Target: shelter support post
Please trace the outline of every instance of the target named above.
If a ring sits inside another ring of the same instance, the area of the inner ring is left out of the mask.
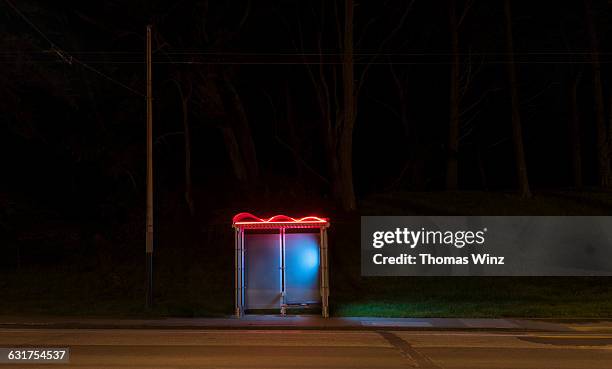
[[[328,258],[327,235],[327,230],[324,226],[320,231],[320,237],[321,279],[321,300],[322,316],[325,318],[329,317],[329,312],[328,299],[329,295]]]
[[[244,305],[244,275],[243,271],[244,261],[244,251],[243,234],[243,230],[235,227],[235,313],[236,317],[240,318],[244,313],[243,309]]]
[[[281,291],[281,316],[286,314],[286,277],[285,254],[285,229],[280,227],[280,244],[279,242],[280,248],[280,279],[281,283],[280,287]]]

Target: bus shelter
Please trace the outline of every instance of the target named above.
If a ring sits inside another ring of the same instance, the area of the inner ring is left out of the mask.
[[[240,318],[248,311],[252,312],[278,309],[283,316],[289,308],[320,308],[323,317],[329,317],[328,299],[329,293],[327,230],[330,224],[328,219],[314,216],[295,218],[279,215],[264,219],[255,216],[249,213],[240,213],[233,217],[233,227],[235,231],[235,315]]]

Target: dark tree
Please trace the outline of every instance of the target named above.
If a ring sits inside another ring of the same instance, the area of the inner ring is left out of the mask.
[[[525,158],[520,108],[520,104],[517,78],[516,73],[516,66],[514,60],[514,53],[511,4],[511,0],[505,0],[504,5],[506,33],[507,72],[511,95],[511,109],[512,135],[519,192],[522,197],[530,197],[531,195]]]
[[[586,25],[590,44],[590,52],[592,71],[592,76],[593,96],[595,105],[596,137],[599,183],[602,188],[608,188],[612,185],[610,177],[610,137],[608,137],[611,132],[606,131],[604,96],[602,82],[600,56],[600,48],[595,23],[593,6],[591,0],[584,0]],[[612,124],[610,127],[612,131]]]

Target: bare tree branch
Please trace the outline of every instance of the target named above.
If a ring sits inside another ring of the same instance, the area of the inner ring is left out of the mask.
[[[355,93],[357,96],[364,83],[366,74],[371,66],[378,58],[384,49],[387,44],[402,28],[416,0],[411,0],[409,4],[406,7],[398,23],[387,36],[380,44],[377,52],[370,60],[366,65],[363,70],[360,76],[358,84]]]
[[[457,27],[460,27],[462,24],[467,15],[474,4],[474,0],[467,0],[465,4],[464,3],[464,8],[462,14],[459,19],[457,25]]]
[[[363,29],[359,38],[355,45],[357,46],[361,45],[361,43],[363,40],[370,26],[375,23],[381,18],[379,17],[369,17],[368,21],[363,28]],[[383,8],[387,8],[388,4],[391,0],[388,0],[384,2]]]
[[[251,8],[252,3],[251,0],[247,0],[245,7],[245,9],[236,31],[236,33],[240,33],[239,32],[242,28],[246,22],[250,14]]]
[[[476,100],[476,101],[461,111],[460,115],[464,115],[471,111],[474,108],[480,104],[484,99],[488,97],[488,95],[494,92],[500,91],[502,89],[500,88],[491,88],[487,90]]]

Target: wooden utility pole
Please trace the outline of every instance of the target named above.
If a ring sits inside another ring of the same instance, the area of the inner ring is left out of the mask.
[[[146,185],[147,185],[146,218],[146,308],[152,308],[153,280],[152,276],[153,274],[152,266],[153,256],[153,221],[154,217],[153,210],[153,160],[152,105],[152,61],[151,40],[152,26],[147,24],[146,31],[146,114],[147,136],[147,164]]]

